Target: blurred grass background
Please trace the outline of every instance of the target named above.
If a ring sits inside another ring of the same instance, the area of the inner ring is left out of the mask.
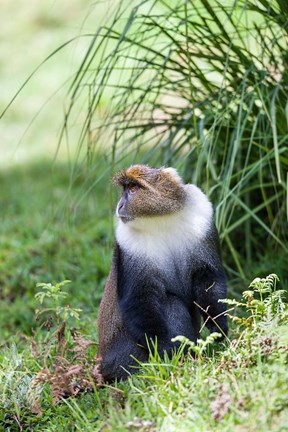
[[[109,0],[95,4],[86,0],[52,1],[39,2],[32,0],[29,4],[22,0],[15,2],[6,0],[1,3],[1,11],[2,23],[0,31],[1,42],[0,59],[0,74],[1,82],[0,105],[1,114],[31,74],[35,73],[22,89],[1,120],[0,124],[1,138],[1,169],[17,164],[30,163],[34,160],[45,159],[53,160],[58,146],[59,132],[64,121],[65,99],[69,83],[80,64],[87,45],[87,39],[86,35],[94,33],[103,21],[108,22],[107,12],[112,12],[117,2]],[[77,144],[76,139],[70,141],[69,152],[66,146],[61,146],[59,156],[66,161],[69,153],[75,151]],[[78,129],[76,123],[73,128]],[[67,45],[60,49],[65,44],[70,41]]]
[[[5,111],[9,103],[14,100],[0,120],[1,147],[0,196],[0,345],[11,338],[15,341],[21,333],[30,334],[35,324],[34,317],[35,304],[34,297],[37,282],[58,281],[69,277],[74,283],[71,287],[69,300],[87,311],[86,317],[96,325],[97,308],[109,266],[112,237],[112,207],[109,199],[102,199],[110,190],[108,177],[89,195],[88,191],[98,172],[91,173],[91,181],[86,178],[88,171],[86,165],[82,167],[78,150],[77,129],[82,125],[75,123],[70,132],[69,146],[59,145],[60,132],[63,125],[68,84],[80,63],[87,44],[84,34],[92,34],[115,5],[113,1],[99,2],[96,9],[90,1],[80,0],[67,1],[27,2],[5,1],[1,3],[1,19],[0,80],[1,84],[0,101],[0,112]],[[80,169],[76,169],[76,154]],[[71,40],[62,50],[58,48]],[[86,150],[82,149],[84,160]],[[20,89],[20,93],[12,100]]]

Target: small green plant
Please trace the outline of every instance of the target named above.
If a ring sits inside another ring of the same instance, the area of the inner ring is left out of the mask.
[[[38,283],[37,286],[43,288],[43,291],[38,292],[35,297],[39,302],[42,305],[47,302],[50,307],[41,308],[35,310],[36,318],[43,314],[49,314],[49,322],[51,322],[51,316],[54,314],[55,322],[58,326],[61,322],[66,322],[70,318],[74,318],[79,320],[82,309],[71,308],[70,305],[66,305],[62,306],[61,303],[62,300],[67,298],[68,294],[66,292],[62,291],[62,287],[66,285],[72,281],[69,280],[65,280],[61,282],[54,285],[50,283]]]
[[[276,284],[279,280],[278,276],[274,274],[270,274],[265,278],[255,278],[249,286],[250,289],[243,292],[242,296],[244,301],[238,301],[234,299],[226,299],[221,301],[229,305],[244,309],[244,316],[235,316],[229,315],[232,320],[241,327],[247,327],[250,331],[257,330],[261,323],[269,323],[276,320],[278,325],[287,319],[288,313],[287,303],[285,301],[285,297],[288,293],[284,290],[277,290]]]
[[[234,299],[227,299],[222,301],[227,304],[241,310],[233,315],[228,315],[237,326],[231,331],[233,339],[228,350],[223,355],[222,360],[223,364],[243,365],[240,367],[246,367],[251,364],[256,364],[260,361],[270,361],[275,357],[279,363],[286,362],[288,340],[286,336],[288,331],[288,305],[286,300],[287,290],[278,290],[276,285],[279,280],[278,276],[273,273],[264,278],[255,278],[251,283],[249,287],[250,289],[243,292],[243,301],[238,301]]]
[[[268,319],[274,319],[275,317],[279,320],[285,318],[287,310],[287,305],[284,299],[286,294],[286,290],[278,290],[276,287],[277,282],[279,279],[277,275],[272,274],[264,278],[255,278],[250,285],[253,291],[246,291],[243,293],[243,297],[248,300],[247,304],[251,313],[256,321],[262,320],[263,318]],[[259,293],[259,299],[255,299],[255,293]]]
[[[33,407],[34,411],[42,412],[40,398],[42,389],[45,384],[49,384],[53,399],[54,405],[60,400],[87,390],[91,390],[96,386],[102,384],[102,377],[98,369],[97,361],[90,352],[90,347],[95,345],[94,341],[89,340],[76,330],[66,325],[70,318],[80,320],[80,315],[81,309],[73,308],[67,304],[62,304],[63,300],[68,299],[68,294],[61,289],[70,282],[68,279],[54,285],[50,283],[38,283],[36,287],[40,287],[44,290],[39,292],[34,296],[39,302],[41,306],[47,303],[47,307],[42,307],[35,311],[37,320],[41,314],[48,315],[43,325],[49,332],[49,337],[42,345],[42,354],[43,358],[42,367],[38,373],[33,379],[30,387],[32,395],[36,395]],[[51,327],[56,327],[55,331],[50,334]]]

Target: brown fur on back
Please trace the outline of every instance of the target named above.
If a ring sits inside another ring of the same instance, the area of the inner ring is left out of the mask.
[[[115,262],[115,257],[114,255],[111,268],[106,284],[103,296],[100,304],[98,320],[98,335],[99,341],[98,356],[102,357],[105,353],[109,344],[122,328],[123,326],[118,304],[117,291],[117,278]]]

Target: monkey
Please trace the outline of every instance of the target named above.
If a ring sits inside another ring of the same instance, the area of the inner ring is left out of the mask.
[[[125,379],[139,368],[139,362],[144,362],[148,360],[151,343],[156,345],[161,358],[166,352],[170,358],[180,344],[171,341],[174,337],[181,335],[196,343],[199,334],[202,317],[210,332],[221,332],[224,338],[228,331],[225,305],[217,300],[227,297],[227,282],[221,259],[218,233],[213,221],[213,208],[207,197],[196,185],[183,183],[182,179],[174,168],[154,168],[144,165],[135,165],[115,175],[113,179],[115,185],[122,187],[122,194],[116,208],[117,221],[115,246],[110,271],[99,308],[98,325],[100,369],[105,380],[109,381]]]

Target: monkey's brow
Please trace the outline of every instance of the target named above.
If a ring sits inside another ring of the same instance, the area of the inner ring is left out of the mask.
[[[133,180],[127,179],[123,179],[121,182],[121,185],[124,187],[133,186],[144,187],[138,182]]]

